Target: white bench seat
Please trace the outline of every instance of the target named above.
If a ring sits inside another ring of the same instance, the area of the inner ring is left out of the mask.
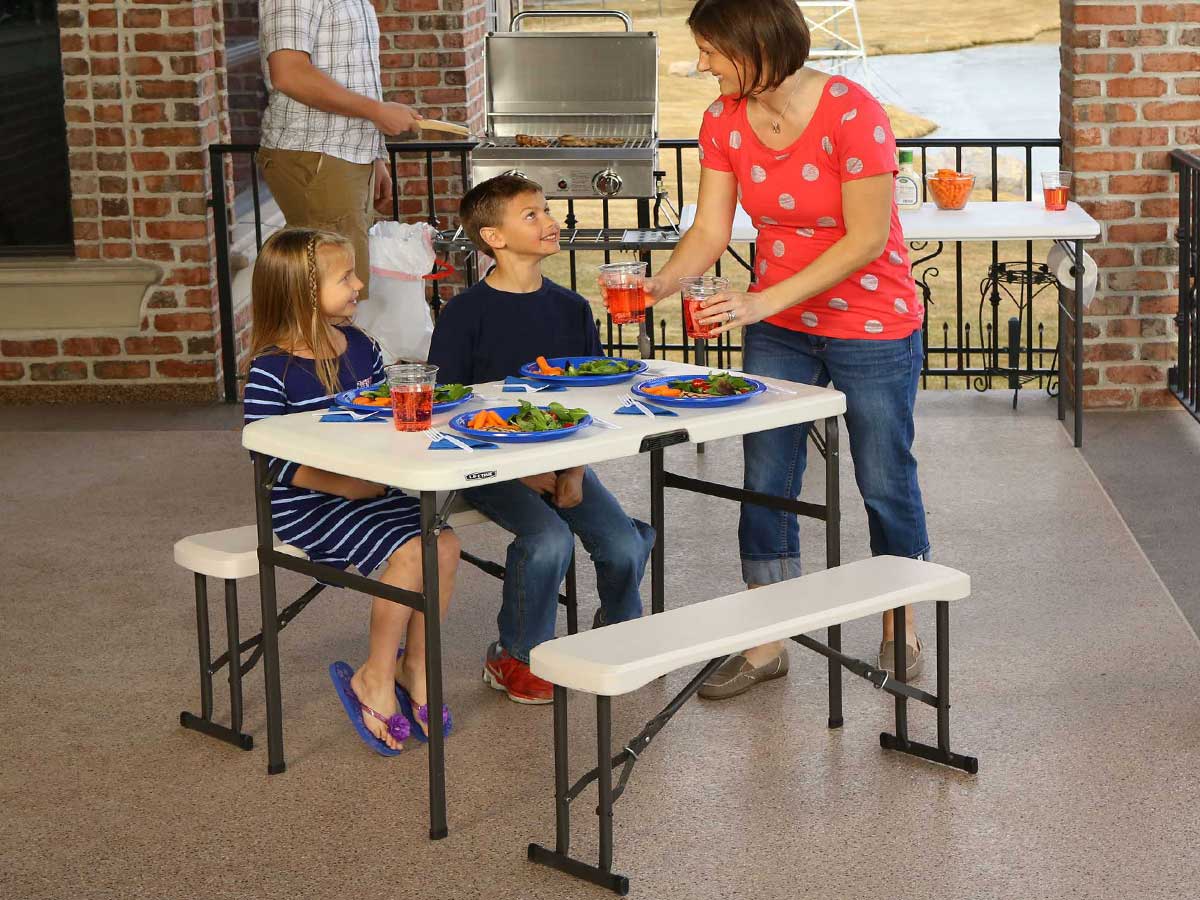
[[[195,573],[228,580],[238,580],[258,574],[258,546],[257,529],[254,524],[224,530],[192,535],[177,541],[174,546],[174,560],[180,566]],[[460,496],[456,498],[450,509],[447,525],[459,529],[489,522],[484,515],[466,504]],[[277,541],[275,550],[304,559],[304,551]]]
[[[787,638],[917,602],[958,600],[970,595],[970,577],[957,570],[930,562],[882,555],[760,588],[749,590],[546,642],[533,649],[530,660],[532,672],[553,684],[599,696],[623,695],[683,666],[712,659],[775,640]]]

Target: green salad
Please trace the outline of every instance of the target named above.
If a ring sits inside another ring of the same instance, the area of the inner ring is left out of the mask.
[[[586,410],[579,408],[569,409],[554,401],[544,410],[525,400],[519,400],[520,410],[508,418],[506,422],[523,432],[538,432],[556,430],[575,426],[589,414]]]
[[[434,390],[433,403],[439,403],[450,402],[461,399],[472,392],[472,387],[460,384],[449,384],[445,385],[436,385]],[[391,398],[389,383],[385,382],[362,392],[357,396],[361,398],[377,400]]]
[[[742,378],[726,372],[716,372],[704,377],[689,378],[670,381],[667,385],[672,389],[681,391],[683,396],[728,396],[747,393],[754,389],[753,385]]]
[[[584,362],[577,366],[568,361],[563,373],[566,376],[593,376],[622,374],[634,371],[638,368],[636,364],[620,359],[597,359]]]

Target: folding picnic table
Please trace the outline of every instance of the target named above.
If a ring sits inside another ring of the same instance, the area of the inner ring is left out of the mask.
[[[499,449],[428,450],[429,439],[421,433],[400,433],[388,424],[324,424],[310,412],[265,418],[245,427],[242,442],[254,457],[269,774],[285,771],[275,570],[282,568],[431,613],[425,616],[427,692],[430,710],[441,709],[443,698],[436,542],[455,492],[474,486],[648,453],[650,458],[651,524],[658,534],[651,558],[652,611],[664,610],[666,526],[664,520],[664,489],[668,487],[785,510],[826,522],[826,566],[840,565],[839,444],[837,416],[845,411],[845,396],[838,391],[761,377],[769,390],[740,404],[708,409],[679,408],[676,416],[613,415],[634,382],[533,395],[539,404],[554,401],[588,410],[618,427],[591,426],[569,437],[537,444],[501,445]],[[423,591],[414,592],[274,550],[269,497],[275,478],[270,456],[419,493],[423,559]],[[824,419],[824,432],[813,436],[826,460],[826,495],[824,504],[768,496],[665,471],[664,448],[686,442],[698,443]],[[429,746],[430,838],[447,836],[442,716],[430,716]],[[504,394],[495,383],[475,386],[476,394],[487,398],[434,418],[434,427],[443,428],[451,415],[488,406],[513,405],[521,394]],[[830,721],[840,723],[841,695],[840,664],[830,658]],[[708,369],[681,363],[653,361],[648,375],[703,374]],[[829,649],[840,649],[840,626],[829,629]]]

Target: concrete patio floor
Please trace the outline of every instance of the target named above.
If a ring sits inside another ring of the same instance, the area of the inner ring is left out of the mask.
[[[0,682],[0,898],[600,898],[606,893],[525,861],[526,843],[553,840],[551,710],[516,706],[479,682],[480,653],[493,637],[498,583],[465,566],[444,636],[447,694],[457,726],[447,745],[450,838],[427,841],[426,753],[417,745],[394,761],[372,755],[354,737],[328,683],[326,668],[336,658],[357,664],[365,651],[367,602],[349,591],[326,591],[281,637],[287,773],[267,777],[260,669],[247,677],[246,723],[259,745],[245,753],[178,727],[179,710],[198,708],[191,576],[173,565],[170,546],[179,536],[252,522],[249,462],[239,444],[239,410],[0,409],[2,468]],[[823,660],[795,647],[791,675],[729,702],[688,704],[645,755],[617,807],[614,868],[632,879],[632,896],[647,898],[999,898],[1180,899],[1200,894],[1200,780],[1200,646],[1177,605],[1093,472],[1053,417],[1051,401],[1029,394],[1014,415],[1006,393],[923,393],[919,401],[918,451],[936,560],[971,573],[974,596],[952,607],[953,748],[980,758],[976,777],[882,751],[876,735],[890,724],[889,699],[847,675],[845,728],[825,729]],[[737,590],[736,506],[716,499],[668,495],[668,607]],[[686,670],[614,703],[614,740],[627,740],[691,675]],[[724,440],[699,457],[690,446],[668,451],[670,469],[737,483],[742,470],[739,443]],[[599,468],[632,513],[646,517],[647,461],[639,458]],[[867,555],[866,528],[847,458],[844,468],[844,560]],[[592,705],[578,696],[570,707],[575,766],[593,757]],[[575,851],[591,857],[596,835],[589,793],[575,805]],[[845,628],[847,651],[868,658],[878,647],[878,625],[861,621]],[[479,554],[502,559],[504,536],[492,528],[464,531],[464,544]],[[241,606],[243,635],[258,630],[257,587],[245,582]],[[933,739],[933,710],[910,708],[913,738]],[[590,565],[581,566],[582,622],[595,606]],[[815,566],[823,564],[821,530],[809,527],[804,546]],[[294,597],[307,582],[286,574],[280,590]],[[932,609],[919,618],[932,646]],[[214,602],[214,642],[224,639]]]

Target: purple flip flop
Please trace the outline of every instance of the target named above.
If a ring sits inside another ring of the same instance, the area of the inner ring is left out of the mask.
[[[427,727],[429,722],[429,713],[427,704],[414,708],[412,699],[407,691],[400,683],[396,682],[395,691],[400,710],[410,728],[410,735],[420,743],[428,743],[428,737],[422,724]],[[443,736],[449,736],[452,730],[453,724],[451,714],[447,705],[443,704],[442,710]],[[404,647],[398,650],[397,659],[403,655]],[[418,723],[418,716],[421,724]]]
[[[353,726],[365,744],[377,753],[384,756],[398,756],[401,751],[392,749],[370,732],[361,718],[364,712],[383,722],[386,726],[390,735],[397,741],[405,741],[413,731],[408,718],[401,712],[388,717],[362,703],[351,687],[352,669],[345,661],[339,661],[332,664],[329,669],[330,676],[339,698]]]

